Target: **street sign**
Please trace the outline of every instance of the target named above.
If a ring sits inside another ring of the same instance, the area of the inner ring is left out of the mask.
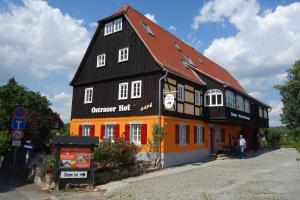
[[[24,134],[23,130],[19,129],[16,129],[12,131],[12,138],[15,139],[22,139],[24,135]]]
[[[26,121],[25,119],[19,119],[13,118],[12,123],[12,128],[15,129],[25,129]]]
[[[19,139],[13,139],[12,142],[12,146],[19,147],[21,146],[21,140]]]
[[[26,115],[26,110],[24,108],[20,107],[19,107],[15,109],[14,112],[14,118],[17,119],[25,119]]]
[[[26,149],[33,149],[33,146],[30,144],[24,144],[23,148],[24,147]]]
[[[61,171],[60,178],[87,178],[87,171]]]

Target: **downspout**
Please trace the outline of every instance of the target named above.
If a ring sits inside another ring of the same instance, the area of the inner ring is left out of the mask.
[[[166,78],[168,74],[169,71],[167,71],[169,70],[164,68],[165,73],[166,74],[162,76],[159,80],[159,92],[158,99],[159,97],[158,104],[158,125],[161,130],[161,109],[162,111],[161,106],[161,100],[162,88],[161,84],[162,80]],[[158,162],[161,162],[161,139],[159,142],[159,158]]]

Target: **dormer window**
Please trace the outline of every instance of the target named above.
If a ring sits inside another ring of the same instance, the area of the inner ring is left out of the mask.
[[[106,24],[105,25],[104,32],[104,36],[108,35],[113,33],[113,22],[111,22]]]
[[[195,65],[191,59],[185,54],[183,54],[184,57],[187,63],[193,66],[195,66]]]
[[[154,36],[154,34],[151,29],[146,23],[142,22],[141,22],[143,26],[147,32],[149,34],[153,36]]]

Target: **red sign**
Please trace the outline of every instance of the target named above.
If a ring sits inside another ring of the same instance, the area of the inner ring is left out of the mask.
[[[60,168],[90,168],[91,153],[91,149],[89,148],[61,148],[60,153]]]
[[[13,139],[22,139],[24,135],[24,134],[23,130],[19,129],[16,129],[12,131],[12,135]]]

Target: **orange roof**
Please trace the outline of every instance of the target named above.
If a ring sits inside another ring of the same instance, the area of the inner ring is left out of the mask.
[[[199,71],[215,79],[220,82],[227,84],[242,92],[246,92],[245,91],[236,79],[225,69],[196,51],[196,50],[161,27],[131,7],[126,5],[115,13],[114,15],[123,12],[137,33],[143,41],[150,52],[154,58],[159,64],[173,72],[182,76],[190,80],[203,84],[203,81],[193,72],[193,68],[189,68],[185,66],[182,62],[184,59],[183,53],[191,59],[194,64],[195,70]],[[151,30],[154,34],[154,36],[148,34],[142,23],[145,23]],[[176,48],[175,43],[179,45],[181,52]]]

